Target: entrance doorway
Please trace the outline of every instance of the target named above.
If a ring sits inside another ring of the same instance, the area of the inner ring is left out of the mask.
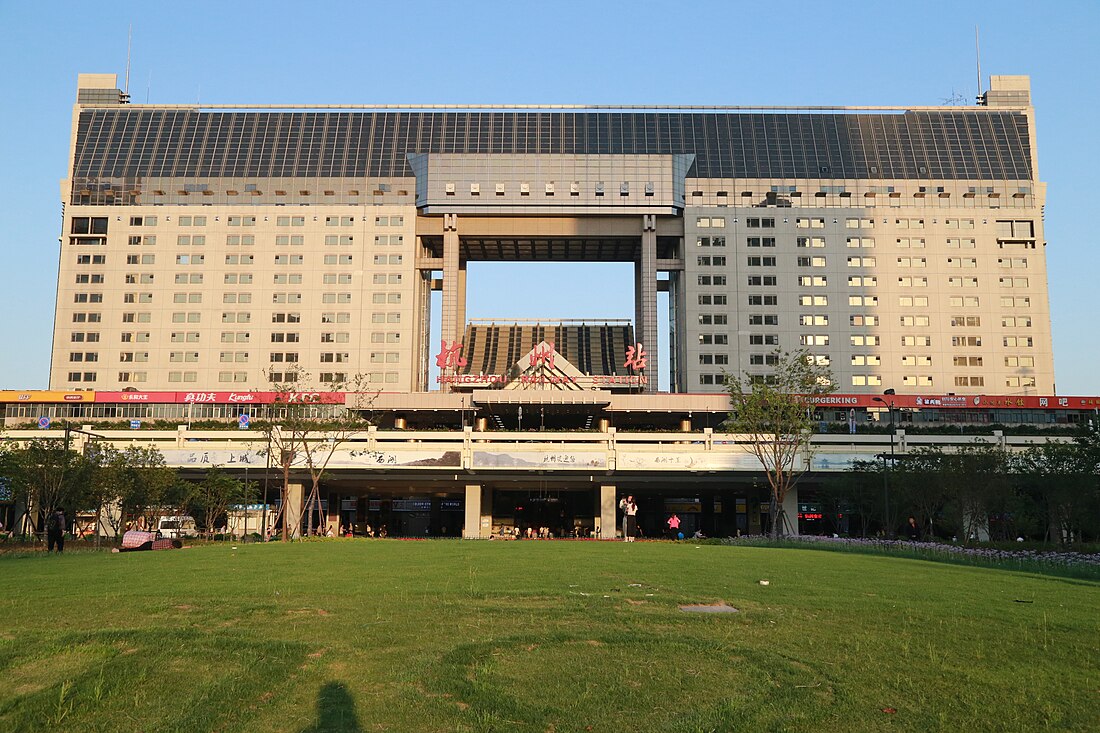
[[[534,489],[530,490],[498,490],[494,492],[493,511],[494,524],[504,533],[517,528],[522,536],[526,536],[529,528],[533,536],[539,536],[541,531],[554,538],[591,536],[593,525],[593,499],[591,491],[578,491]]]

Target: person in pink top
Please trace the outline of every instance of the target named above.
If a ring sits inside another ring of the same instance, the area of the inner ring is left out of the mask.
[[[681,522],[680,518],[674,512],[667,521],[669,532],[671,539],[677,539]]]

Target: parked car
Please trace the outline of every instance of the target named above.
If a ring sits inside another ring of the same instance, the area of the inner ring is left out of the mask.
[[[159,519],[157,528],[161,537],[172,539],[189,538],[198,536],[198,532],[195,520],[192,516],[166,516]]]

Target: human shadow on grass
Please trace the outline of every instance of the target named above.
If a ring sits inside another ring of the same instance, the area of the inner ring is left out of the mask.
[[[362,733],[355,711],[354,700],[345,685],[341,683],[330,682],[323,686],[318,696],[317,707],[317,723],[307,728],[303,729],[302,733]]]

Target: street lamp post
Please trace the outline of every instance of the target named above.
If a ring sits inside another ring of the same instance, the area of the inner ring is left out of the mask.
[[[249,505],[248,504],[250,497],[250,492],[248,478],[248,464],[246,464],[244,470],[245,483],[244,484],[244,515],[241,544],[247,543],[248,509]]]
[[[268,539],[268,509],[267,505],[268,501],[268,496],[269,478],[271,463],[271,439],[270,432],[268,432],[267,439],[266,462],[264,476],[264,492],[262,508],[261,531],[262,541],[266,542]]]
[[[887,407],[889,414],[890,442],[889,468],[886,464],[887,456],[883,453],[884,473],[884,527],[888,539],[893,534],[889,511],[889,484],[888,475],[895,459],[894,452],[895,425],[894,420],[894,402],[877,396],[872,398],[872,401],[881,403]],[[891,396],[895,394],[893,389],[884,390],[884,395]]]

